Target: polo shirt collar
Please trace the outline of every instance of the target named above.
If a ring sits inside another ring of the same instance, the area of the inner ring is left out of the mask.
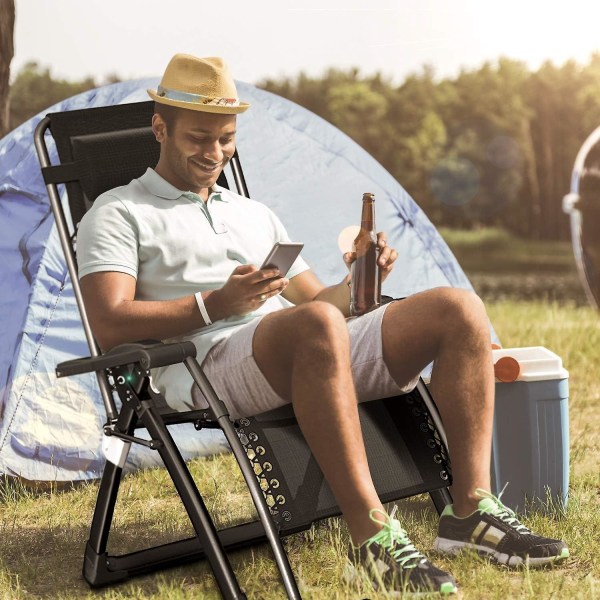
[[[175,200],[179,198],[183,195],[190,192],[183,192],[171,184],[162,177],[152,168],[148,167],[145,173],[139,179],[143,186],[153,195],[169,200]],[[215,184],[212,187],[209,199],[228,202],[223,193],[224,188]]]

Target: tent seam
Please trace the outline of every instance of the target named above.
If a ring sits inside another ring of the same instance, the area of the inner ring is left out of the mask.
[[[6,433],[0,445],[0,453],[1,453],[6,443],[13,422],[15,418],[29,380],[34,369],[37,363],[38,357],[42,346],[56,310],[57,305],[65,286],[65,280],[61,284],[61,285],[45,328],[39,343],[34,357],[32,361],[20,394],[17,400],[16,405],[6,430]]]
[[[439,247],[435,247],[435,252],[432,252],[432,244],[427,242],[429,241],[423,238],[423,231],[415,227],[415,222],[420,219],[420,215],[415,213],[415,219],[407,218],[405,221],[411,228],[416,236],[421,242],[424,249],[428,250],[433,259],[434,262],[449,284],[450,283],[454,288],[454,282],[451,281],[439,258]],[[414,203],[421,212],[427,219],[432,226],[437,229],[423,209],[410,194],[406,193],[409,200]],[[398,198],[395,196],[390,196],[392,203],[399,212],[399,213],[403,211],[397,202]],[[472,286],[465,274],[468,283]],[[455,259],[453,252],[452,255]]]

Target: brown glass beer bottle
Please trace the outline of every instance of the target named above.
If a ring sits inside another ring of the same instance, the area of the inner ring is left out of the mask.
[[[353,243],[352,251],[356,253],[356,259],[351,266],[351,291],[350,312],[352,316],[362,315],[380,306],[381,302],[381,272],[377,262],[379,255],[379,250],[377,246],[377,236],[375,228],[375,221],[374,194],[364,192],[362,202],[361,228]]]

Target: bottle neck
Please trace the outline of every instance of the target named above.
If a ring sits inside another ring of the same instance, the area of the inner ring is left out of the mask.
[[[369,231],[375,231],[375,221],[374,200],[372,196],[370,197],[363,197],[363,201],[361,219],[361,229]]]

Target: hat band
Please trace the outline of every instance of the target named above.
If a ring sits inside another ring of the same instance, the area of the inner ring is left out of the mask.
[[[157,91],[157,95],[160,97],[172,100],[205,105],[216,106],[222,106],[233,107],[240,106],[239,98],[234,98],[212,97],[169,89],[159,85]]]

